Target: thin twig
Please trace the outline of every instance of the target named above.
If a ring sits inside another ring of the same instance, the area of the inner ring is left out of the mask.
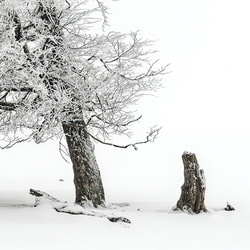
[[[132,143],[125,145],[120,145],[103,141],[100,139],[94,136],[88,132],[86,131],[89,136],[96,141],[102,144],[119,148],[121,148],[125,149],[129,147],[133,147],[136,150],[138,150],[137,145],[149,143],[147,142],[153,142],[157,137],[161,128],[156,128],[158,129],[151,129],[150,133],[149,134],[146,138],[146,140],[138,142]]]

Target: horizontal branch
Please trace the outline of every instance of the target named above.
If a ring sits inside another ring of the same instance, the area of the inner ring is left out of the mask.
[[[91,122],[93,118],[97,118],[100,122],[101,121],[106,124],[111,126],[118,127],[126,127],[132,123],[139,121],[142,117],[142,115],[141,115],[138,117],[125,123],[117,123],[108,121],[102,118],[98,115],[92,115],[88,120],[86,124],[87,127]]]
[[[5,146],[0,146],[0,149],[9,149],[13,147],[15,145],[20,143],[25,142],[30,140],[31,136],[28,137],[23,139],[19,138],[17,138],[8,142]]]
[[[129,77],[124,74],[122,74],[118,72],[116,72],[120,77],[126,79],[124,80],[133,81],[139,81],[144,79],[148,77],[154,77],[158,75],[166,74],[165,69],[171,64],[168,64],[165,66],[157,70],[153,70],[153,68],[158,61],[157,59],[156,61],[151,64],[148,69],[147,72],[140,74],[134,77]],[[102,63],[104,67],[109,73],[113,73],[111,69],[107,66],[107,62],[105,62],[101,57],[100,59],[99,59],[101,63]]]
[[[133,147],[136,151],[138,149],[137,146],[137,145],[149,143],[147,142],[154,142],[154,141],[157,137],[161,128],[152,128],[149,133],[147,137],[146,136],[146,140],[138,142],[132,143],[125,145],[120,145],[113,143],[105,142],[94,136],[86,131],[92,139],[93,139],[98,142],[102,144],[119,148],[121,148],[125,149],[129,147]]]
[[[0,92],[6,91],[19,92],[32,92],[35,90],[31,87],[23,87],[19,88],[11,87],[3,87],[5,88],[0,88]]]
[[[34,89],[30,87],[20,87],[22,88],[8,87],[9,88],[3,87],[5,88],[0,88],[0,93],[4,92],[2,93],[4,94],[0,97],[0,110],[9,111],[13,111],[20,105],[25,101],[31,92],[35,93]],[[6,98],[11,92],[22,92],[23,97],[21,98],[20,96],[20,100],[16,101],[18,102],[13,102],[1,101],[1,100],[5,100]]]
[[[0,110],[9,111],[14,111],[16,109],[17,105],[14,103],[12,103],[0,102]]]

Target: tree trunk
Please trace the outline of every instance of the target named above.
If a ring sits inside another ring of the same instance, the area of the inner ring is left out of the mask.
[[[184,183],[180,190],[182,190],[180,198],[178,202],[177,203],[177,209],[179,209],[187,211],[193,213],[198,213],[202,211],[206,212],[207,210],[204,203],[205,195],[205,188],[206,190],[204,171],[200,169],[195,154],[186,152],[184,152],[182,156],[184,167]]]
[[[65,133],[69,151],[70,157],[73,164],[74,177],[75,191],[76,194],[75,203],[79,204],[83,206],[88,204],[97,207],[98,205],[105,206],[105,196],[100,173],[99,169],[94,153],[94,147],[87,132],[85,126],[83,120],[81,123],[73,122],[69,124],[63,124],[64,133]]]

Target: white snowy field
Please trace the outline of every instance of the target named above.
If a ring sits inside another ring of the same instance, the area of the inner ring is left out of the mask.
[[[249,249],[250,244],[249,231],[250,215],[249,211],[250,203],[248,197],[249,188],[248,177],[244,177],[244,172],[237,174],[237,170],[231,172],[230,165],[225,173],[214,171],[212,167],[205,169],[207,176],[207,191],[206,206],[210,212],[194,215],[171,211],[180,196],[180,187],[183,181],[183,168],[181,159],[176,159],[174,166],[168,165],[168,155],[159,154],[158,156],[165,166],[162,168],[156,165],[155,169],[150,168],[151,160],[142,167],[137,161],[145,161],[140,154],[145,155],[146,146],[138,150],[139,156],[128,159],[128,155],[134,153],[126,151],[115,151],[120,160],[111,157],[115,153],[98,146],[96,150],[97,157],[102,158],[104,154],[109,157],[102,161],[101,167],[108,204],[114,203],[117,205],[105,211],[100,209],[100,213],[111,214],[128,218],[133,223],[129,224],[119,222],[113,223],[104,218],[81,215],[73,215],[56,212],[51,206],[44,204],[40,206],[34,207],[35,198],[28,193],[30,188],[39,189],[46,192],[62,201],[73,202],[74,193],[72,167],[61,159],[57,149],[57,143],[49,142],[47,144],[41,145],[28,144],[18,145],[16,149],[1,151],[0,202],[0,249],[15,249],[19,250],[36,249],[95,249],[134,250],[197,249],[220,250]],[[228,212],[223,210],[227,201],[235,207],[236,211]],[[200,164],[203,169],[205,167],[201,165],[203,160],[200,156]],[[139,165],[131,166],[132,162]],[[153,149],[153,143],[149,148]],[[157,152],[152,153],[157,156]]]

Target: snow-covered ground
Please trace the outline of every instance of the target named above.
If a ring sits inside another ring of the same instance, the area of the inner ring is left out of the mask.
[[[112,223],[107,220],[99,218],[77,215],[75,216],[56,212],[49,207],[29,207],[18,204],[13,199],[1,205],[1,222],[0,226],[1,230],[1,241],[0,245],[1,249],[82,249],[84,248],[89,249],[142,250],[187,249],[222,249],[249,249],[249,226],[246,221],[249,220],[249,210],[239,207],[236,212],[215,211],[211,210],[208,214],[202,214],[194,216],[181,213],[172,213],[170,204],[152,203],[133,203],[127,206],[115,210],[114,213],[120,215],[128,217],[132,222],[132,224]]]
[[[249,249],[250,244],[249,231],[249,202],[247,196],[250,185],[242,180],[242,187],[237,186],[240,182],[236,180],[235,192],[230,194],[224,189],[228,186],[233,186],[233,181],[228,185],[226,180],[231,178],[225,173],[225,178],[216,183],[208,179],[208,186],[206,204],[209,212],[196,215],[192,215],[171,211],[179,197],[183,177],[181,160],[176,160],[175,169],[171,174],[174,180],[157,185],[156,178],[162,183],[163,170],[156,168],[154,172],[146,163],[140,178],[138,169],[133,172],[135,177],[125,181],[119,180],[119,175],[116,171],[107,173],[111,168],[107,163],[111,164],[111,159],[104,161],[101,168],[103,173],[104,186],[106,187],[107,202],[114,205],[105,211],[100,209],[100,213],[111,214],[128,218],[133,223],[129,224],[119,222],[113,223],[104,218],[80,215],[73,215],[57,212],[47,203],[34,208],[35,198],[28,193],[30,188],[40,189],[63,201],[73,202],[74,191],[71,166],[61,159],[57,149],[57,143],[49,142],[47,144],[41,145],[28,144],[18,145],[16,149],[1,151],[0,202],[0,249],[15,249],[19,250],[38,249],[46,250],[67,249],[85,249],[134,250],[197,249],[220,250]],[[223,210],[228,200],[235,207],[236,211],[228,212]],[[97,157],[101,156],[104,149],[97,146]],[[120,162],[120,171],[124,171],[124,164]],[[130,174],[127,172],[124,177],[129,178]],[[126,157],[127,151],[120,152]],[[113,178],[118,178],[117,184]],[[147,181],[151,179],[154,185]],[[145,188],[148,183],[148,190]],[[137,183],[134,178],[138,178]],[[138,164],[138,168],[142,170]],[[132,167],[128,167],[131,171]],[[213,171],[209,175],[213,175]]]

